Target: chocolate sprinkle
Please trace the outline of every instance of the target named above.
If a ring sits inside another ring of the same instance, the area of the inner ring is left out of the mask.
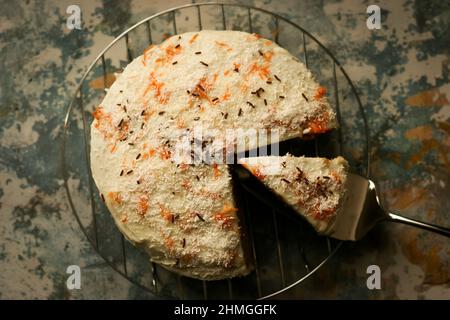
[[[141,153],[139,153],[136,158],[136,160],[140,158],[141,157]]]
[[[175,47],[176,49],[180,47],[180,44],[177,44]]]
[[[200,214],[196,213],[196,215],[200,220],[204,222],[205,220],[204,219]]]
[[[134,146],[134,143],[130,143],[132,142],[128,143],[129,144],[127,145]]]
[[[140,184],[140,180],[137,180],[137,184],[139,185]]]
[[[286,162],[281,162],[281,164],[285,169],[286,167]]]
[[[198,175],[196,175],[197,182],[198,181],[200,181],[200,179]]]
[[[227,111],[224,115],[224,119],[227,119],[228,115],[228,113]]]
[[[212,102],[214,102],[220,99],[216,97],[217,98],[212,99]]]
[[[162,115],[166,112],[165,111],[161,111],[157,114]]]
[[[290,181],[284,178],[280,179],[284,182],[288,183],[289,185],[290,183]]]
[[[258,52],[262,57],[264,55],[261,50],[258,50]]]
[[[276,75],[273,76],[277,79],[275,80],[279,80],[277,81],[281,82],[280,78]]]
[[[272,84],[272,81],[269,80],[265,82],[268,84]]]
[[[247,104],[251,106],[253,108],[255,108],[255,105],[248,101],[247,100]]]
[[[124,121],[124,119],[121,119],[121,120],[118,125],[118,127],[121,127]]]
[[[146,111],[147,110],[143,110],[141,113],[141,116],[144,116]]]
[[[264,89],[260,87],[260,88],[253,92],[250,93],[252,94],[256,94],[258,98],[260,98],[260,94],[261,92],[265,92],[265,91]]]
[[[184,238],[183,237],[182,243],[182,247],[185,248],[186,243],[186,239]]]
[[[284,99],[286,97],[281,95],[279,97],[280,99]]]
[[[120,175],[121,176],[123,176],[124,170],[121,170]]]
[[[324,182],[320,181],[320,177],[317,177],[317,179],[315,189],[319,195],[320,196],[325,197],[326,200],[328,198],[327,191],[328,191],[326,187],[323,183]]]
[[[267,107],[267,101],[268,100],[264,99],[264,103]]]
[[[203,53],[200,51],[198,51],[194,53],[197,55]]]
[[[134,172],[132,171],[134,170],[129,170],[126,174],[128,175]]]
[[[192,120],[197,121],[201,118],[200,117],[196,117]]]
[[[176,61],[175,60],[172,64],[173,65],[175,65],[179,62]]]
[[[308,102],[309,101],[305,94],[303,92],[302,94],[303,98]]]
[[[205,66],[210,66],[208,64],[202,61],[200,61],[201,64]]]
[[[188,94],[192,93],[188,90],[186,90]]]
[[[103,194],[101,193],[100,195],[103,202],[105,202],[105,199]]]
[[[297,177],[294,179],[300,183],[303,182],[307,185],[309,185],[309,181],[307,177],[306,177],[304,173],[300,168],[296,167],[297,171],[299,172]]]
[[[242,110],[240,107],[238,114],[238,116],[241,116],[242,114]]]

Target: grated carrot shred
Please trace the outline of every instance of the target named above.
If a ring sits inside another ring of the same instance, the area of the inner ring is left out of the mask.
[[[144,195],[142,195],[139,197],[138,208],[138,214],[142,216],[143,216],[147,213],[149,205],[148,202],[148,196]]]
[[[216,178],[217,178],[221,175],[220,171],[218,167],[218,165],[219,164],[215,163],[213,164],[214,176]]]
[[[145,96],[149,91],[153,89],[156,90],[155,94],[155,98],[159,98],[161,95],[161,91],[165,84],[157,80],[154,74],[154,72],[151,72],[150,76],[150,80],[151,80],[149,84],[145,90],[143,95]]]
[[[198,37],[198,33],[194,35],[193,35],[189,41],[189,44],[191,44],[196,41],[197,37]]]
[[[319,86],[316,91],[315,96],[315,100],[319,100],[325,95],[327,91],[325,87]]]
[[[160,158],[166,160],[170,159],[171,155],[171,154],[170,150],[166,149],[167,148],[162,148],[159,152]]]
[[[145,67],[146,65],[146,61],[148,57],[148,52],[156,45],[152,44],[146,48],[143,52],[143,58],[142,62]]]
[[[181,163],[183,164],[180,164],[180,169],[183,171],[187,170],[189,168],[189,164],[185,163]]]
[[[261,79],[267,79],[269,76],[270,72],[268,63],[263,64],[265,65],[260,65],[256,63],[253,63],[250,67],[249,71],[247,72],[250,74],[254,73],[258,74]]]
[[[103,112],[103,107],[99,105],[94,111],[92,114],[95,120],[99,121],[101,116],[103,115],[104,111]]]
[[[274,54],[272,51],[268,51],[264,53],[263,56],[264,60],[267,62],[271,62],[272,58]]]
[[[247,40],[251,41],[252,40],[257,40],[261,38],[262,37],[261,35],[256,33],[253,33],[247,37]]]
[[[172,249],[174,244],[174,240],[172,238],[168,237],[165,240],[165,242],[166,246],[170,249]]]
[[[183,179],[182,186],[185,190],[189,190],[191,187],[191,186],[188,180],[185,179],[184,181]]]
[[[163,218],[168,221],[172,221],[174,215],[163,205],[162,204],[158,204],[158,205],[160,209],[160,213]]]
[[[108,197],[114,202],[118,204],[121,204],[122,202],[122,198],[119,192],[112,192],[112,191],[108,193]]]
[[[233,226],[233,222],[234,222],[236,218],[233,214],[238,211],[238,209],[230,205],[224,205],[223,209],[214,215],[214,219],[218,222],[224,227],[229,228]]]
[[[225,42],[215,41],[216,45],[225,49],[229,52],[232,51],[232,48],[227,44]]]
[[[227,88],[226,92],[223,94],[225,95],[223,95],[221,100],[224,101],[230,100],[229,99],[231,96],[231,94],[228,88]]]
[[[265,175],[263,175],[259,167],[255,165],[255,166],[252,167],[247,164],[243,164],[243,166],[253,174],[257,179],[262,180],[265,178]]]

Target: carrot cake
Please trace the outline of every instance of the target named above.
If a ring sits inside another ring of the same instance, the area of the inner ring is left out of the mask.
[[[201,31],[172,36],[161,44],[151,46],[129,64],[118,77],[93,115],[90,156],[93,178],[118,227],[128,240],[147,251],[153,261],[179,274],[200,279],[212,280],[247,275],[253,268],[245,247],[246,239],[239,219],[240,215],[233,194],[231,180],[225,162],[194,161],[197,155],[193,151],[186,157],[176,157],[176,150],[180,136],[187,137],[189,142],[195,140],[193,133],[196,127],[218,130],[220,138],[211,138],[217,141],[224,138],[227,129],[278,130],[280,140],[320,134],[336,127],[336,116],[327,101],[324,88],[320,87],[306,67],[287,51],[271,41],[254,34],[235,31]]]

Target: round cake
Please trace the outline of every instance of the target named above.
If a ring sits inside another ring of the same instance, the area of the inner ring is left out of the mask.
[[[249,257],[239,211],[233,192],[231,177],[224,161],[201,161],[204,144],[221,142],[220,146],[237,143],[238,137],[224,143],[229,130],[248,129],[273,131],[277,129],[279,141],[322,133],[336,127],[335,115],[326,100],[324,88],[320,87],[306,67],[287,51],[276,44],[255,34],[233,31],[202,31],[172,36],[161,44],[149,47],[126,67],[108,91],[103,101],[94,112],[94,120],[91,126],[91,167],[94,180],[118,227],[128,240],[147,251],[152,261],[179,274],[200,279],[212,280],[247,275],[253,268]],[[180,140],[199,146],[199,152],[179,153]],[[198,127],[205,132],[216,132],[199,142],[194,135]]]

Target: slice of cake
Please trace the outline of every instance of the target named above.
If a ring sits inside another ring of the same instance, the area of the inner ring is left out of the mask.
[[[339,212],[344,198],[348,164],[344,158],[340,157],[330,160],[323,158],[316,158],[296,157],[289,155],[280,157],[270,156],[264,157],[242,158],[238,162],[245,167],[267,187],[280,197],[286,203],[307,220],[319,233],[326,234],[332,225],[335,217]]]
[[[182,275],[208,280],[229,278],[248,274],[252,269],[245,247],[245,242],[226,164],[222,162],[192,162],[195,152],[177,158],[179,137],[186,135],[190,142],[198,140],[193,133],[200,127],[218,132],[211,140],[213,144],[227,138],[226,130],[278,130],[280,140],[322,133],[336,127],[336,118],[327,101],[324,91],[303,64],[285,50],[274,43],[257,35],[234,31],[200,31],[173,36],[161,44],[149,47],[144,53],[129,64],[108,91],[104,99],[95,111],[91,129],[91,146],[90,155],[93,178],[118,226],[127,239],[145,249],[153,261]]]

